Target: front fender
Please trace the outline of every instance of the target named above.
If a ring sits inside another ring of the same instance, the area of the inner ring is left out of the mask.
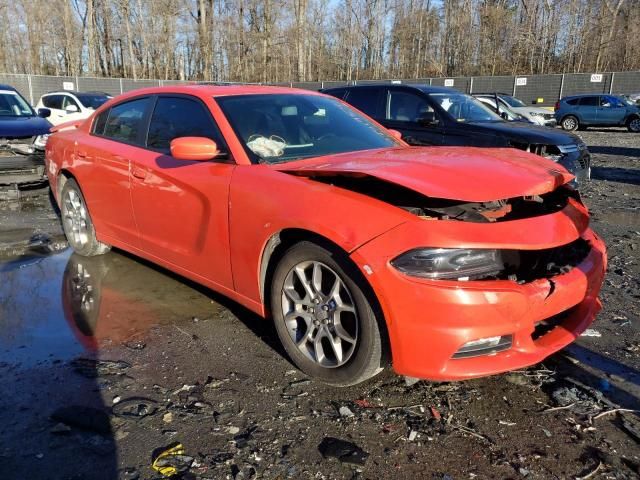
[[[230,248],[234,287],[238,293],[256,302],[262,302],[260,285],[261,263],[264,252],[270,240],[284,230],[293,229],[308,231],[327,239],[349,253],[385,232],[412,218],[411,214],[381,201],[359,194],[272,169],[266,165],[237,166],[231,182],[229,206],[230,238]]]

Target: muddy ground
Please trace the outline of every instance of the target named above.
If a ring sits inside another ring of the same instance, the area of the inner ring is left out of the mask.
[[[214,293],[119,251],[89,260],[72,255],[65,247],[57,217],[46,191],[0,202],[0,356],[0,463],[5,479],[143,479],[162,478],[151,466],[154,450],[180,442],[185,451],[183,478],[351,479],[410,478],[640,478],[640,421],[636,414],[614,410],[640,408],[640,136],[619,129],[581,132],[593,154],[593,180],[582,192],[593,214],[593,226],[609,244],[610,266],[603,292],[604,309],[593,326],[595,336],[582,336],[575,345],[530,369],[464,383],[407,383],[389,370],[370,381],[353,388],[335,389],[308,380],[286,359],[270,324]],[[341,449],[331,438],[351,442]]]

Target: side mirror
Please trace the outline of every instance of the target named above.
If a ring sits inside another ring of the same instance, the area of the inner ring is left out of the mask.
[[[393,129],[388,129],[388,131],[391,135],[393,137],[399,140],[403,139],[402,138],[402,134],[400,131]]]
[[[171,156],[179,160],[192,161],[205,161],[210,160],[221,154],[215,142],[209,138],[203,137],[181,137],[173,139],[170,143],[170,148]]]
[[[422,126],[434,126],[438,124],[439,122],[437,118],[436,117],[435,112],[431,111],[426,111],[428,112],[422,112],[420,117],[417,119],[417,123]]]
[[[501,118],[505,120],[509,120],[509,116],[507,112],[505,111],[504,111],[500,112],[500,114]]]
[[[47,108],[39,108],[37,111],[38,116],[42,118],[46,118],[50,117],[51,114],[51,110]]]
[[[66,113],[77,113],[79,110],[77,106],[72,104],[66,107],[65,110]]]

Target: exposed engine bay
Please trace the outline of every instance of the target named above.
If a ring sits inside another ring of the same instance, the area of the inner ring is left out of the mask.
[[[580,201],[579,192],[568,186],[563,186],[553,191],[541,195],[527,196],[484,202],[468,202],[428,197],[411,189],[367,175],[333,175],[313,175],[310,179],[362,194],[385,202],[407,211],[426,220],[450,220],[483,223],[507,221],[533,217],[552,213],[562,210],[567,204],[569,197]]]

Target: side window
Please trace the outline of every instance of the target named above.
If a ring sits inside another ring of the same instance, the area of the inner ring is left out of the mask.
[[[74,99],[67,95],[63,95],[62,109],[66,110],[67,107],[72,105],[74,106],[80,111],[79,105],[78,104]]]
[[[143,125],[143,120],[145,113],[151,99],[147,97],[122,103],[111,108],[104,130],[103,135],[111,139],[131,143],[138,143]]]
[[[579,104],[580,99],[579,98],[575,98],[566,101],[567,104],[572,105],[574,106]]]
[[[187,136],[206,137],[215,141],[221,151],[223,143],[221,135],[205,106],[196,100],[180,97],[158,97],[150,122],[146,145],[150,148],[168,152],[170,148],[170,143],[173,139]]]
[[[98,115],[94,121],[93,129],[93,133],[97,135],[103,135],[105,127],[110,110],[106,110]]]
[[[44,107],[52,109],[62,109],[63,96],[61,95],[50,95],[43,97],[43,103]]]
[[[424,98],[414,93],[403,91],[391,90],[389,93],[389,99],[386,117],[389,120],[405,122],[416,122],[420,119],[424,118],[428,116],[434,117],[434,111]]]
[[[373,118],[384,118],[380,107],[384,103],[385,88],[380,88],[372,87],[370,88],[357,88],[349,90],[347,94],[346,101],[359,110]]]
[[[597,96],[589,96],[587,97],[582,97],[580,101],[580,106],[599,106],[599,97]]]
[[[617,99],[617,98],[609,96],[602,96],[601,99],[601,106],[604,107],[619,107],[624,105]]]

